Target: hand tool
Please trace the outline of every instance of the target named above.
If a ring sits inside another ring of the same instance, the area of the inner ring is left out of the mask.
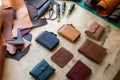
[[[61,12],[62,10],[62,16],[65,12],[66,3],[64,2],[62,2],[62,8]]]
[[[68,10],[67,16],[69,16],[73,10],[75,6],[75,4],[71,4],[69,9]]]

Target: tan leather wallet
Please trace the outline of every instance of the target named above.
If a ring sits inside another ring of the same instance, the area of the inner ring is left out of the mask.
[[[58,31],[59,34],[72,42],[76,42],[75,41],[80,35],[81,34],[80,31],[77,30],[73,25],[69,24],[63,24],[65,25],[61,25],[63,26],[59,28]]]
[[[78,50],[79,52],[85,55],[85,56],[98,63],[102,62],[103,59],[106,53],[106,49],[103,47],[87,39],[86,39],[84,43],[82,45]]]
[[[93,21],[88,24],[88,29],[86,30],[85,31],[86,34],[90,37],[96,40],[98,40],[104,31],[104,27],[100,25],[100,24],[95,21]]]

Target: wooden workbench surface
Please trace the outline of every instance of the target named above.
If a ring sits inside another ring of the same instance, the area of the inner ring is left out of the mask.
[[[96,16],[82,8],[77,5],[76,5],[74,10],[71,15],[67,18],[64,16],[59,23],[57,20],[51,21],[49,20],[47,25],[46,25],[32,29],[30,33],[33,35],[33,36],[30,49],[28,53],[19,61],[14,60],[12,59],[6,58],[5,62],[4,71],[3,80],[35,80],[29,75],[29,71],[39,62],[43,59],[44,59],[57,70],[55,72],[48,80],[68,80],[66,76],[66,74],[71,68],[75,63],[77,60],[81,60],[83,62],[92,69],[92,74],[89,79],[90,80],[113,80],[114,77],[120,68],[120,61],[119,63],[120,57],[120,29],[114,26],[100,18]],[[100,41],[96,41],[86,36],[84,32],[87,28],[87,24],[92,20],[94,20],[96,21],[105,27],[110,26],[111,30],[111,31],[104,45],[103,45],[107,50],[107,54],[101,64],[97,64],[92,61],[84,56],[85,55],[80,54],[77,50],[86,38],[88,38],[93,41],[99,44],[100,44]],[[45,48],[36,42],[35,39],[38,34],[45,30],[47,30],[55,33],[60,40],[60,42],[58,46],[52,51],[50,51]],[[81,37],[74,43],[72,43],[69,41],[60,36],[57,32],[58,28],[59,28],[64,24],[73,24],[81,33]],[[74,56],[67,65],[63,68],[58,67],[50,58],[59,48],[64,47],[71,52]],[[68,9],[68,8],[72,2],[73,1],[66,1],[66,5],[67,5],[66,9]],[[109,67],[108,66],[107,68],[108,64],[112,64]],[[61,5],[61,3],[63,1],[59,1]],[[44,15],[47,16],[47,15],[48,14]]]

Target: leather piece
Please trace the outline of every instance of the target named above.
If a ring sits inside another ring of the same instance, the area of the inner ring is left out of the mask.
[[[86,39],[82,45],[82,46],[79,47],[78,51],[83,54],[87,57],[96,62],[97,63],[101,63],[104,58],[106,53],[106,49],[103,47],[87,39]]]
[[[92,72],[92,71],[89,67],[79,60],[76,62],[76,63],[70,70],[66,75],[70,80],[87,80],[91,74]]]
[[[21,33],[23,37],[24,36],[29,33],[31,29],[29,28],[25,28],[27,29],[21,29]]]
[[[36,79],[34,80],[47,80],[55,71],[55,69],[50,65],[43,59],[44,60],[42,60],[30,71],[30,75],[34,78]]]
[[[24,50],[18,49],[17,48],[15,54],[11,54],[11,53],[7,51],[7,55],[6,53],[7,56],[5,57],[9,58],[14,59],[19,61],[29,50],[30,49],[30,45],[26,46],[26,48]],[[24,36],[24,39],[28,40],[30,43],[32,39],[32,35],[30,34],[28,34]]]
[[[93,10],[96,10],[96,6],[98,2],[98,0],[86,0],[85,3],[86,6]]]
[[[113,80],[120,80],[120,69],[116,75]]]
[[[59,67],[63,68],[73,57],[73,54],[63,47],[62,47],[56,52],[55,53],[52,57],[51,56],[52,61],[56,63]]]
[[[80,31],[79,31],[76,29],[75,28],[73,25],[67,24],[65,24],[63,25],[59,28],[57,32],[62,36],[71,41],[71,42],[75,42],[76,39],[81,35]]]
[[[86,30],[85,31],[86,34],[90,37],[96,40],[99,40],[104,31],[105,28],[95,21],[93,21],[88,24],[88,29]]]
[[[21,44],[25,44],[24,43],[21,32],[20,30],[22,29],[18,29],[17,33],[18,35],[17,34],[17,39],[11,40],[9,40],[5,41],[9,44],[17,45]]]
[[[46,48],[51,51],[52,50],[58,45],[59,41],[59,39],[54,35],[47,31],[44,31],[42,34],[38,35],[38,37],[36,39],[37,42]]]
[[[48,0],[27,0],[29,4],[36,8],[39,8],[45,4]]]
[[[96,7],[97,7],[97,13],[102,16],[106,17],[109,16],[112,11],[116,8],[119,3],[120,5],[120,0],[100,0]]]
[[[2,32],[5,38],[5,40],[9,40],[13,39],[12,36],[12,32],[13,18],[12,9],[8,9],[4,10],[0,7],[0,17],[1,17],[3,21],[2,28]]]
[[[108,18],[110,21],[115,22],[120,22],[120,4],[119,4],[112,13]]]

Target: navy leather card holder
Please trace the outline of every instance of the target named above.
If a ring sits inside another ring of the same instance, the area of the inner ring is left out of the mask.
[[[43,33],[39,35],[36,39],[36,41],[42,45],[49,50],[53,50],[54,46],[55,48],[58,43],[59,43],[59,39],[54,35],[55,34],[47,31],[44,31]]]
[[[47,80],[55,71],[55,69],[51,66],[43,59],[43,60],[38,63],[30,72],[30,75],[34,78],[36,79],[34,80]]]

